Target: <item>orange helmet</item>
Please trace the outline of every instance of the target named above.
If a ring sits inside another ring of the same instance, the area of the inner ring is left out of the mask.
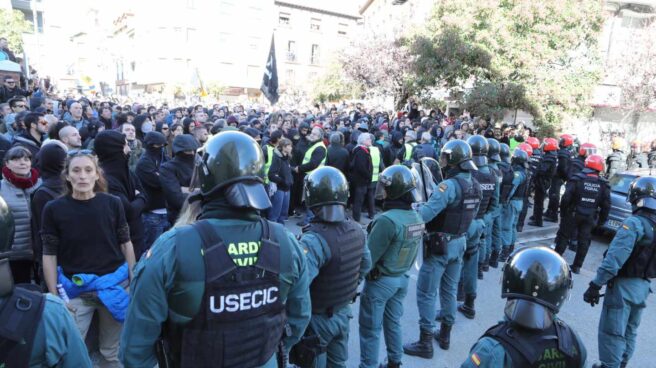
[[[531,147],[534,150],[538,149],[540,144],[539,139],[535,137],[528,137],[526,141]]]
[[[598,152],[597,151],[596,145],[595,145],[591,143],[585,143],[580,146],[579,151],[580,152],[578,152],[580,156],[587,157]]]
[[[611,148],[614,150],[622,150],[624,146],[622,138],[616,136],[612,139]]]
[[[557,142],[555,138],[545,138],[543,142],[544,146],[542,150],[546,152],[559,150],[558,149],[558,140]]]
[[[595,154],[591,154],[593,155],[588,156],[585,161],[585,167],[591,169],[598,171],[596,172],[600,172],[604,171],[604,167],[605,163],[603,157],[600,157],[602,156]]]
[[[529,157],[531,157],[533,153],[533,149],[530,144],[526,143],[522,143],[518,145],[518,148],[524,151],[528,154]]]
[[[631,142],[631,146],[630,147],[634,149],[636,149],[640,148],[641,144],[639,140],[635,140]]]
[[[564,148],[571,146],[574,142],[574,138],[572,135],[568,134],[562,134],[560,137],[559,147]]]

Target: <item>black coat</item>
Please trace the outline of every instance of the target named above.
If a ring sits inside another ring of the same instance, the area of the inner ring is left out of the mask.
[[[160,183],[165,197],[168,219],[172,225],[175,221],[188,195],[187,193],[183,193],[181,187],[189,187],[194,168],[194,155],[187,155],[180,153],[171,160],[166,162],[160,166]]]
[[[278,150],[275,149],[272,162],[268,175],[269,180],[277,185],[278,190],[283,191],[289,191],[293,183],[293,178],[290,163],[289,156],[282,156]]]
[[[351,171],[351,183],[355,186],[365,186],[370,184],[372,179],[373,167],[370,153],[367,149],[361,146],[357,146],[353,149],[350,167]]]
[[[344,175],[348,175],[349,165],[349,160],[350,158],[348,150],[340,145],[331,145],[327,149],[326,165],[329,166],[334,167],[341,171]]]
[[[156,150],[146,149],[144,153],[137,163],[135,172],[141,183],[148,198],[144,211],[153,211],[151,210],[166,208],[166,203],[164,193],[161,185],[159,172],[161,166],[166,159],[166,155],[163,153],[163,149]]]

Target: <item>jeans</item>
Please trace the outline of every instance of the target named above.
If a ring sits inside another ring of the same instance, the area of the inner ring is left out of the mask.
[[[171,225],[168,221],[167,214],[158,214],[150,212],[147,212],[142,214],[142,221],[144,225],[144,252],[151,247],[160,235],[169,229]]]
[[[288,217],[288,212],[290,201],[290,191],[285,191],[277,190],[271,198],[272,207],[268,210],[268,220],[284,224],[284,222]]]

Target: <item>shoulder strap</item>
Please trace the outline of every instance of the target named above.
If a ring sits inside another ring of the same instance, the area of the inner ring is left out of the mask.
[[[31,292],[20,287],[17,287],[0,310],[0,320],[4,322],[0,327],[0,340],[10,341],[9,344],[2,343],[3,349],[0,350],[0,362],[9,362],[8,366],[25,367],[29,366],[29,361],[36,333],[45,305],[45,296],[40,293]],[[9,345],[9,349],[3,348]]]
[[[577,355],[578,348],[575,347],[577,342],[575,338],[571,329],[563,321],[558,320],[555,321],[556,333],[558,340],[558,345],[559,351],[571,358],[580,358],[580,354]]]
[[[200,220],[191,225],[198,233],[202,242],[202,247],[206,269],[206,274],[205,278],[207,283],[211,282],[218,279],[234,270],[236,266],[225,248],[223,240],[209,223],[207,220]]]
[[[514,366],[518,367],[531,366],[539,359],[539,354],[533,347],[522,339],[517,337],[517,333],[505,323],[500,323],[485,332],[484,336],[492,337],[503,345],[506,351],[511,357]]]
[[[35,194],[40,191],[44,191],[45,192],[53,198],[57,198],[59,195],[59,193],[58,193],[50,188],[49,188],[45,186],[41,185],[37,190],[32,193],[32,197],[34,197]]]

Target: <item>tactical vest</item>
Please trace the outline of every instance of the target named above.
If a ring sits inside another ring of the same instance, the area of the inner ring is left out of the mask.
[[[433,220],[427,224],[428,232],[440,232],[459,236],[465,234],[474,218],[476,217],[479,205],[481,201],[482,193],[480,185],[476,179],[472,177],[470,184],[464,179],[456,176],[451,179],[456,181],[461,191],[460,201],[450,204]]]
[[[500,343],[511,358],[513,367],[531,368],[554,367],[581,367],[581,348],[572,330],[563,321],[555,320],[551,327],[544,330],[530,330],[512,326],[510,322],[503,322],[491,328],[485,332],[484,336],[493,338]]]
[[[618,277],[652,279],[656,278],[656,236],[654,235],[656,230],[656,215],[652,214],[641,214],[637,216],[639,217],[644,226],[649,226],[652,230],[652,240],[650,245],[634,245],[633,249],[629,257],[617,274]]]
[[[557,177],[564,181],[568,179],[567,177],[571,160],[571,156],[572,154],[570,150],[563,148],[565,149],[559,149],[557,154],[558,160],[558,168]]]
[[[311,161],[312,154],[316,148],[321,147],[324,149],[324,156],[317,168],[324,166],[326,161],[327,151],[323,141],[320,140],[311,146],[306,152],[303,159],[302,164],[303,166]],[[315,170],[313,170],[306,172],[306,176],[310,174]]]
[[[578,214],[586,216],[593,216],[596,212],[602,199],[602,197],[605,192],[606,181],[597,176],[591,176],[582,173],[575,175],[576,187],[575,209]]]
[[[35,337],[40,322],[45,304],[45,296],[40,293],[27,290],[21,287],[16,287],[11,295],[7,297],[0,311],[0,367],[13,368],[28,368]]]
[[[506,204],[504,203],[508,203],[509,199],[510,192],[512,191],[513,185],[514,174],[513,170],[509,164],[498,164],[502,175],[500,193],[500,202]]]
[[[492,170],[489,171],[489,173],[485,173],[480,170],[476,170],[472,172],[472,176],[479,182],[481,188],[482,194],[482,198],[480,202],[479,209],[476,215],[476,219],[482,219],[489,210],[491,206],[492,200],[496,187],[498,180],[496,176]]]
[[[356,223],[350,220],[337,223],[319,222],[312,222],[306,231],[316,233],[324,239],[330,248],[331,256],[330,260],[322,266],[317,277],[313,281],[310,287],[313,313],[329,313],[351,302],[356,295],[361,262],[365,244],[365,237],[361,227]]]
[[[542,158],[542,156],[541,152],[536,150],[535,152],[534,150],[532,156],[529,157],[529,163],[530,171],[534,174],[536,173],[539,165]]]
[[[373,169],[372,172],[372,182],[377,182],[379,177],[380,167],[381,156],[380,149],[376,146],[373,145],[369,147]]]
[[[268,184],[269,182],[268,174],[272,163],[275,148],[269,144],[268,144],[264,147],[266,147],[267,155],[267,159],[264,166],[264,180],[265,184]]]
[[[231,257],[225,244],[213,227],[206,221],[202,220],[191,225],[199,234],[202,240],[203,259],[205,266],[205,289],[199,312],[184,328],[182,335],[180,359],[181,367],[252,367],[261,366],[268,362],[276,351],[282,338],[286,319],[285,307],[281,299],[279,290],[280,256],[279,244],[269,238],[269,223],[261,219],[262,231],[261,244],[255,265],[249,266],[237,266]]]
[[[579,156],[571,160],[568,174],[568,178],[570,179],[581,172],[585,167],[584,159],[583,158]]]
[[[513,194],[511,198],[511,200],[519,199],[523,200],[527,197],[528,193],[529,181],[529,175],[524,167],[518,166],[513,170],[515,170],[524,174],[525,175],[525,179],[517,188]]]
[[[405,150],[404,157],[404,161],[408,161],[412,159],[412,153],[413,149],[416,145],[416,142],[410,142],[404,144]]]

